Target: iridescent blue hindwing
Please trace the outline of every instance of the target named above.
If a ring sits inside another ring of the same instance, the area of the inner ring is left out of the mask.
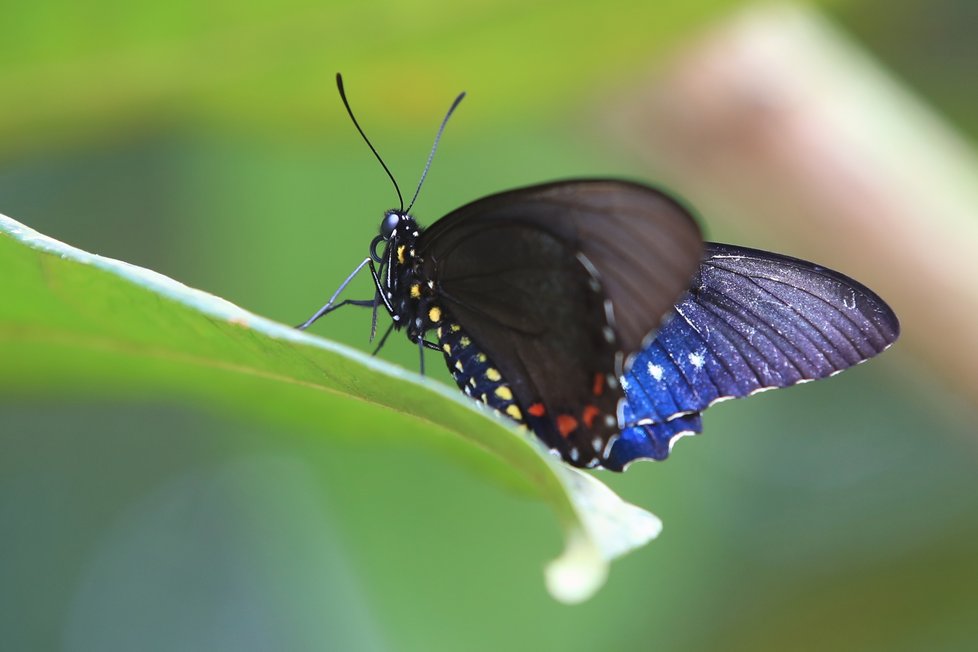
[[[874,356],[896,340],[900,327],[894,314],[876,294],[850,278],[814,264],[781,255],[708,242],[706,254],[689,292],[676,303],[674,317],[661,328],[654,340],[635,356],[623,382],[626,393],[622,433],[604,466],[618,471],[636,458],[665,459],[677,436],[701,431],[700,412],[718,401],[826,377]]]

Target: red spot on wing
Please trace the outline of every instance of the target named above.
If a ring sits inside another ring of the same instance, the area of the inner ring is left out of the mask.
[[[527,410],[529,414],[535,417],[543,417],[546,413],[545,406],[541,403],[535,403],[531,404]]]
[[[601,396],[604,390],[605,379],[604,375],[600,373],[596,373],[594,377],[593,385],[592,390],[594,396]]]
[[[578,421],[573,416],[566,414],[557,415],[556,422],[559,431],[564,438],[568,437],[578,426]]]
[[[582,418],[588,429],[592,428],[594,420],[600,413],[600,409],[593,405],[587,405],[583,411]]]

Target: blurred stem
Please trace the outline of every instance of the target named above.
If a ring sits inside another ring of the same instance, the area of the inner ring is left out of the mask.
[[[656,177],[690,199],[712,225],[725,220],[730,229],[752,233],[749,243],[808,258],[850,274],[880,293],[895,309],[903,324],[902,347],[911,350],[968,399],[978,399],[978,347],[972,346],[978,305],[978,219],[978,160],[964,139],[811,9],[787,5],[766,5],[748,10],[706,36],[678,58],[671,68],[617,113],[614,127],[622,140],[655,168]]]

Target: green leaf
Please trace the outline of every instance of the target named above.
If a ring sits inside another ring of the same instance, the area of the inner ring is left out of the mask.
[[[561,464],[533,439],[452,389],[341,345],[255,315],[227,301],[144,268],[77,250],[0,214],[0,276],[4,295],[0,307],[0,384],[8,394],[66,392],[89,396],[169,392],[183,399],[223,404],[237,411],[251,410],[286,425],[332,423],[338,413],[356,412],[360,423],[369,418],[390,420],[391,416],[410,427],[392,429],[394,436],[419,433],[417,446],[440,446],[446,439],[464,452],[476,472],[494,481],[517,485],[550,506],[564,530],[564,553],[546,567],[546,586],[556,599],[575,603],[589,598],[605,581],[609,561],[653,539],[662,527],[656,516],[627,503],[592,476]],[[356,436],[352,420],[339,420],[341,425],[322,430],[323,436]],[[362,445],[384,445],[384,438],[371,438]]]
[[[206,10],[187,0],[156,4],[95,2],[91,11],[79,12],[74,3],[58,0],[38,4],[22,3],[4,15],[5,36],[0,43],[0,84],[8,101],[0,103],[0,156],[106,133],[113,139],[129,130],[172,121],[210,124],[210,128],[264,131],[279,140],[289,133],[304,140],[330,122],[348,127],[330,79],[339,68],[354,85],[357,111],[370,116],[373,138],[383,120],[413,125],[443,110],[444,97],[463,88],[490,99],[481,110],[524,121],[534,115],[549,119],[553,112],[616,82],[628,88],[686,35],[711,22],[744,0],[690,0],[648,3],[619,0],[597,4],[589,0],[536,3],[515,2],[475,3],[413,2],[406,4],[300,0],[209,5]],[[390,111],[391,93],[406,83],[415,92],[399,94],[396,111]],[[397,43],[397,65],[392,67],[390,47]]]

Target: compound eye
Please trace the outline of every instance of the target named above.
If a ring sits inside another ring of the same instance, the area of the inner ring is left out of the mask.
[[[385,216],[381,224],[380,230],[380,234],[385,240],[389,240],[397,227],[401,219],[401,216],[395,212],[388,212]]]

